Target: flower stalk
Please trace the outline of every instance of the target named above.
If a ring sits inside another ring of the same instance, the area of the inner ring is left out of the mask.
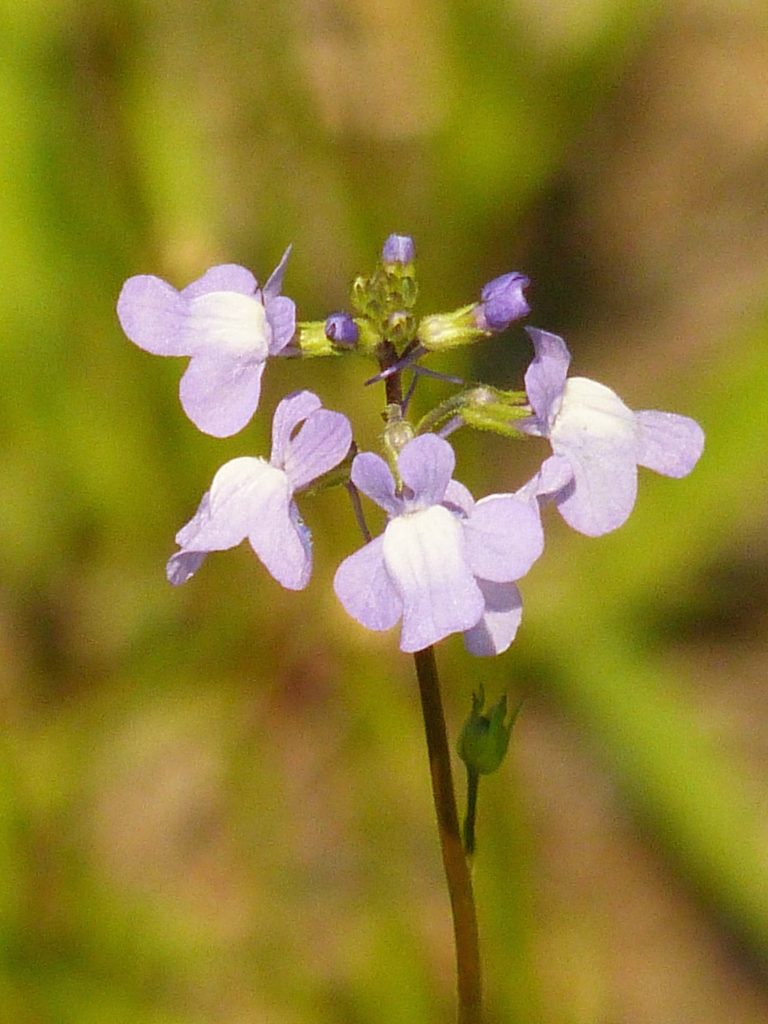
[[[456,960],[458,1005],[457,1024],[482,1024],[482,1010],[481,969],[476,911],[471,878],[460,831],[439,680],[433,646],[414,653],[427,745],[433,796],[443,863],[452,911]]]

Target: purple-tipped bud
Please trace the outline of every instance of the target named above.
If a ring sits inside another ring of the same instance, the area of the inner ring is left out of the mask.
[[[382,249],[382,262],[385,264],[405,264],[412,263],[415,258],[415,248],[413,240],[410,236],[403,235],[391,234],[386,240]]]
[[[338,312],[329,316],[325,323],[325,336],[339,346],[353,346],[357,344],[359,337],[359,329],[352,317],[348,313]]]
[[[526,276],[517,272],[511,272],[495,279],[485,285],[481,293],[481,302],[476,311],[476,322],[481,329],[497,332],[503,331],[514,321],[528,315],[530,308],[522,292],[531,284]]]

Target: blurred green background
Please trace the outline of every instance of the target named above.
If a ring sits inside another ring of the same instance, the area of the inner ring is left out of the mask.
[[[352,361],[270,364],[261,416],[240,436],[223,442],[200,435],[181,413],[176,392],[181,363],[147,357],[122,336],[113,309],[124,278],[154,272],[182,287],[214,262],[244,262],[264,280],[288,242],[295,243],[285,287],[307,320],[344,305],[352,276],[369,268],[389,231],[416,237],[424,313],[471,302],[485,281],[512,268],[531,274],[532,323],[566,335],[576,371],[612,385],[633,408],[668,408],[700,419],[709,445],[694,475],[679,482],[643,473],[636,513],[622,531],[595,541],[571,533],[550,513],[546,556],[523,583],[526,614],[518,643],[494,663],[469,658],[457,637],[440,646],[450,730],[455,737],[476,685],[527,697],[506,766],[482,788],[476,872],[490,1024],[756,1024],[768,1018],[768,691],[766,684],[768,285],[768,17],[763,3],[522,0],[373,5],[347,0],[237,2],[8,0],[0,8],[2,463],[0,621],[0,1020],[21,1024],[419,1024],[452,1019],[453,955],[412,666],[392,635],[367,634],[345,618],[329,587],[335,565],[355,545],[350,509],[338,493],[304,503],[317,545],[314,581],[300,596],[283,592],[244,549],[214,557],[186,588],[167,587],[162,566],[220,462],[264,449],[271,408],[286,389],[311,385],[329,405],[354,413],[361,442],[374,443],[380,397],[360,387],[367,368]],[[458,435],[459,475],[479,494],[518,487],[544,449]],[[433,366],[514,386],[531,353],[520,328],[469,354],[434,359]]]

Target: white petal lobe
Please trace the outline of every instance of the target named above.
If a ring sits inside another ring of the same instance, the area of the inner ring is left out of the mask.
[[[464,631],[476,623],[484,611],[484,598],[467,563],[461,522],[445,508],[435,507],[398,517],[388,524],[383,539],[383,557],[388,572],[403,601],[402,651],[415,651],[434,643],[453,632]]]

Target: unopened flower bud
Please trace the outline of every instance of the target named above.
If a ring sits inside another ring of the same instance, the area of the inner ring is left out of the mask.
[[[352,347],[357,344],[359,337],[359,329],[353,318],[348,313],[338,312],[329,316],[325,322],[325,331],[326,337],[340,347]]]
[[[400,451],[414,436],[413,426],[409,421],[403,418],[400,406],[395,404],[386,406],[385,415],[387,420],[383,440],[385,451],[395,460]]]
[[[381,259],[384,264],[409,264],[413,262],[415,258],[415,248],[413,240],[410,236],[394,234],[391,234],[385,241],[383,246]]]
[[[504,330],[514,321],[528,315],[530,308],[523,294],[525,288],[529,286],[530,280],[522,273],[512,272],[501,276],[486,284],[481,293],[481,301],[475,312],[477,325],[482,329],[496,333]]]
[[[512,726],[517,713],[516,711],[509,723],[504,722],[507,711],[507,703],[506,694],[502,696],[486,715],[481,714],[485,700],[484,691],[481,685],[479,693],[473,694],[471,711],[462,729],[457,746],[458,754],[465,763],[469,771],[478,774],[490,774],[499,768],[507,751]]]

